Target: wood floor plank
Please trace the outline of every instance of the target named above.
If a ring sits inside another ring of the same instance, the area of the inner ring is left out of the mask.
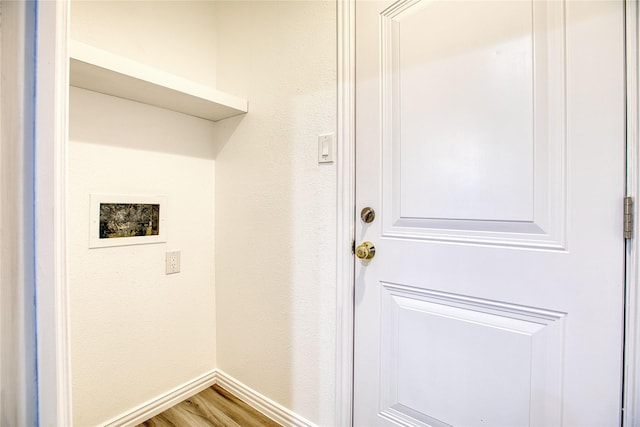
[[[256,410],[220,386],[215,385],[191,397],[136,427],[271,427],[283,427]]]
[[[243,426],[281,427],[280,425],[256,410],[220,386],[216,385],[204,391],[204,395],[219,407],[224,410],[226,414],[239,424]]]

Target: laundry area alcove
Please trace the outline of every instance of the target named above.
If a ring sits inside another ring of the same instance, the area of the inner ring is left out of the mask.
[[[226,378],[252,390],[288,410],[309,424],[332,425],[335,417],[336,219],[336,164],[318,164],[318,135],[336,132],[336,2],[329,1],[71,1],[69,48],[70,62],[68,163],[68,247],[70,344],[74,425],[123,425],[137,412],[192,384]],[[162,197],[160,212],[164,242],[90,247],[92,195],[128,198]],[[166,275],[166,253],[180,251],[180,272]]]

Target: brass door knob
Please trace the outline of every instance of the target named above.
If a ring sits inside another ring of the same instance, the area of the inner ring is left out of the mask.
[[[355,248],[355,252],[356,256],[360,259],[366,260],[371,259],[375,256],[375,248],[373,244],[369,241],[365,241]]]

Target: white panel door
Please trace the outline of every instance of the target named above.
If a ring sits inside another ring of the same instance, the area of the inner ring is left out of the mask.
[[[473,1],[403,0],[356,2],[356,212],[370,205],[377,215],[371,224],[357,218],[356,245],[368,240],[376,246],[375,258],[355,262],[355,426],[614,426],[620,424],[624,267],[624,242],[622,236],[622,206],[625,178],[623,2],[619,1]]]

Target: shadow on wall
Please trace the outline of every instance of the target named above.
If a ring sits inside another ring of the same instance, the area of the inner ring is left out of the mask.
[[[216,162],[216,283],[217,291],[218,359],[220,369],[262,394],[316,424],[333,426],[335,361],[335,165],[319,165],[317,161],[317,136],[336,129],[336,3],[331,1],[279,2],[263,1],[218,2],[218,89],[249,99],[249,113],[242,119],[232,118],[219,123]]]
[[[317,425],[334,425],[335,331],[335,165],[317,165],[317,135],[336,131],[336,1],[272,2],[216,2],[218,89],[249,99],[249,113],[214,123],[131,102],[123,109],[123,100],[72,88],[70,183],[71,214],[69,220],[77,232],[70,240],[70,267],[74,385],[74,422],[79,425],[96,425],[215,367]],[[166,193],[176,209],[172,214],[172,248],[182,248],[182,273],[166,277],[158,260],[168,248],[152,245],[87,252],[87,195],[96,189],[112,189],[118,193]],[[129,384],[131,378],[145,379]]]
[[[120,105],[123,101],[118,98],[78,88],[72,87],[70,92],[72,113],[74,122],[70,129],[70,141],[104,145],[127,149],[172,154],[213,160],[217,151],[211,133],[223,121],[213,122],[179,113],[131,101],[127,101],[125,113]],[[179,129],[168,131],[167,123],[182,127],[182,134]],[[76,126],[75,121],[90,124],[86,126]],[[100,100],[100,102],[83,101],[90,98]],[[241,120],[243,115],[232,118]],[[74,105],[82,106],[74,109]],[[74,103],[76,98],[79,102]]]
[[[240,124],[246,115],[247,114],[241,114],[216,122],[215,132],[216,136],[213,144],[214,148],[214,157],[217,157],[220,152],[222,151],[229,140],[232,139],[233,135]]]

